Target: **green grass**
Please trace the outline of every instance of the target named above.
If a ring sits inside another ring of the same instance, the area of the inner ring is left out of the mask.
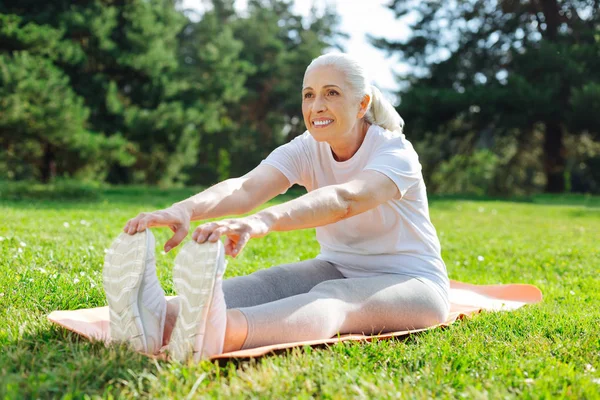
[[[477,284],[519,282],[535,284],[544,292],[544,302],[508,313],[484,313],[443,330],[436,330],[407,339],[366,343],[344,343],[321,349],[295,349],[280,355],[218,366],[207,361],[195,366],[153,361],[123,348],[91,343],[47,322],[46,315],[53,310],[85,308],[105,305],[100,276],[105,250],[128,219],[140,212],[164,207],[193,193],[190,189],[166,192],[155,189],[105,189],[95,201],[2,201],[0,211],[0,398],[93,397],[132,397],[171,398],[198,397],[309,398],[428,398],[432,397],[501,398],[600,398],[600,200],[596,197],[574,196],[543,196],[515,201],[487,199],[434,198],[431,202],[431,217],[439,233],[450,278]],[[226,277],[247,274],[258,269],[314,257],[319,250],[312,230],[274,234],[252,241],[238,259],[230,261]],[[159,277],[167,293],[173,294],[170,271],[176,251],[167,255],[157,254]],[[167,230],[155,230],[158,248],[168,237]]]

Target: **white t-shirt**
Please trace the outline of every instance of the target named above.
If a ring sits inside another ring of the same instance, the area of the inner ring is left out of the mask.
[[[402,133],[389,131],[377,125],[371,125],[360,148],[349,160],[341,162],[334,160],[330,146],[325,142],[317,142],[308,131],[274,150],[262,163],[273,166],[282,172],[292,184],[304,186],[309,192],[322,187],[348,182],[364,170],[373,170],[384,174],[396,184],[400,193],[398,197],[358,215],[316,229],[317,238],[322,250],[317,258],[338,264],[345,277],[370,276],[385,273],[398,273],[426,279],[444,298],[448,300],[449,282],[446,267],[442,259],[440,245],[435,229],[430,220],[425,186],[417,153]]]

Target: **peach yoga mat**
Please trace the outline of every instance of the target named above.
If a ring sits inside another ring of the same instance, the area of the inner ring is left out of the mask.
[[[378,335],[346,334],[335,338],[278,344],[226,353],[212,357],[211,360],[255,358],[286,349],[307,345],[316,346],[331,344],[342,341],[355,341],[379,339],[388,339],[394,337],[403,337],[414,333],[449,325],[457,320],[478,313],[483,310],[494,311],[506,311],[518,309],[524,305],[536,303],[542,301],[542,293],[536,286],[526,284],[476,285],[451,280],[450,291],[451,310],[448,319],[442,324],[422,329],[384,333]],[[62,311],[55,311],[47,316],[50,321],[81,335],[90,340],[99,340],[108,344],[110,340],[110,328],[108,307]]]

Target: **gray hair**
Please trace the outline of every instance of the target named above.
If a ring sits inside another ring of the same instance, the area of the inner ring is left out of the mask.
[[[378,88],[370,84],[366,71],[362,64],[354,58],[344,53],[329,53],[314,59],[307,68],[305,74],[309,72],[312,68],[323,66],[332,66],[344,74],[347,82],[357,100],[361,101],[365,95],[369,95],[371,100],[367,108],[367,112],[364,117],[369,123],[378,125],[390,131],[401,131],[404,125],[404,121],[395,109],[393,105],[386,99]]]

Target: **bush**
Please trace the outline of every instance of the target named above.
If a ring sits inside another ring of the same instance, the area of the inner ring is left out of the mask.
[[[491,188],[493,188],[494,180],[499,162],[499,157],[489,150],[478,150],[471,154],[459,154],[440,164],[439,168],[432,174],[431,181],[436,193],[445,194],[464,194],[481,195],[490,194]]]

